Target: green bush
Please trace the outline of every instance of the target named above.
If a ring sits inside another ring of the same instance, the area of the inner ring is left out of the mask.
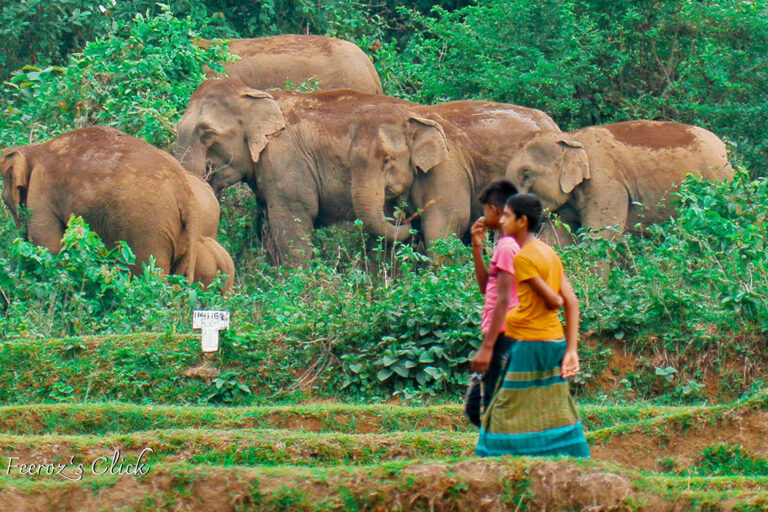
[[[173,0],[169,2],[159,3],[154,0],[105,0],[98,2],[91,0],[27,0],[15,2],[8,1],[0,3],[0,38],[3,42],[4,52],[0,54],[0,81],[5,80],[15,71],[28,64],[40,68],[65,65],[71,54],[82,51],[86,43],[115,30],[119,25],[131,21],[139,12],[149,18],[161,13],[166,4],[181,17],[191,16],[201,20],[209,17],[204,5],[194,0]],[[235,37],[236,35],[223,19],[223,14],[215,17],[216,22],[200,28],[202,37]]]
[[[731,475],[760,476],[768,476],[768,459],[754,456],[745,451],[743,447],[737,445],[719,444],[706,447],[687,473],[695,475],[708,476]]]
[[[749,353],[762,360],[761,342],[768,334],[768,232],[768,179],[752,180],[744,170],[738,172],[732,183],[713,183],[689,177],[676,195],[678,218],[667,223],[648,227],[643,236],[625,234],[614,242],[583,236],[581,244],[561,249],[561,254],[581,302],[582,331],[604,340],[613,340],[629,351],[647,357],[640,360],[641,370],[626,376],[626,386],[644,397],[664,395],[687,401],[701,399],[702,359],[716,370],[728,359],[740,361]],[[721,388],[737,395],[748,389],[748,383],[732,381],[723,374]],[[605,278],[595,269],[595,263],[606,263],[609,270]],[[668,361],[660,367],[654,360]]]
[[[599,334],[638,337],[658,336],[673,343],[692,342],[701,349],[717,341],[717,331],[737,333],[757,329],[768,333],[768,271],[768,234],[765,229],[768,218],[768,179],[752,180],[745,171],[739,171],[732,183],[713,183],[689,177],[676,195],[678,218],[665,224],[648,226],[643,237],[626,234],[615,242],[584,237],[581,244],[565,248],[561,252],[570,269],[578,274],[574,280],[582,296],[589,297],[582,307],[583,327]],[[589,270],[595,261],[608,261],[613,265],[605,281]]]
[[[468,250],[457,240],[438,242],[432,250],[434,257],[443,262],[438,265],[428,264],[428,258],[406,245],[397,246],[392,256],[394,263],[381,267],[391,273],[369,291],[369,296],[355,316],[361,323],[336,345],[341,367],[346,374],[341,389],[349,386],[366,394],[380,394],[383,388],[406,399],[437,395],[456,395],[466,383],[468,356],[480,345],[480,320],[481,298],[473,286],[473,272]]]
[[[129,22],[116,22],[110,35],[89,42],[81,53],[72,55],[66,68],[48,67],[44,69],[28,66],[14,74],[13,78],[4,84],[2,91],[5,103],[0,121],[4,145],[19,145],[47,139],[73,129],[93,125],[108,125],[145,139],[156,146],[169,149],[175,135],[175,123],[185,109],[190,95],[204,79],[203,64],[221,70],[219,62],[228,57],[228,52],[216,45],[204,50],[192,45],[200,29],[210,20],[177,19],[167,10],[153,18],[139,15]]]
[[[107,249],[99,237],[78,217],[73,217],[62,239],[63,249],[56,255],[51,254],[48,250],[17,238],[13,242],[7,254],[0,257],[0,289],[4,302],[0,319],[0,339],[34,336],[64,336],[97,333],[132,332],[150,325],[186,330],[193,308],[214,307],[223,299],[214,286],[209,291],[201,290],[198,284],[188,285],[184,276],[169,276],[165,279],[151,261],[140,275],[132,276],[128,267],[135,263],[135,255],[123,241],[115,248]]]
[[[431,16],[412,13],[413,37],[393,73],[392,81],[401,93],[418,101],[431,102],[461,99],[488,99],[538,108],[549,113],[564,130],[640,118],[673,120],[702,126],[735,143],[736,154],[755,172],[763,172],[768,162],[768,140],[764,121],[768,107],[762,99],[768,86],[768,24],[764,6],[753,2],[699,2],[688,0],[654,3],[625,0],[609,3],[599,0],[583,2],[486,0],[452,12],[436,8]]]

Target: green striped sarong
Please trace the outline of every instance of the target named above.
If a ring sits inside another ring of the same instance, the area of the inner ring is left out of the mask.
[[[483,419],[476,454],[480,456],[492,456],[510,454],[534,456],[539,455],[562,455],[578,457],[589,457],[590,453],[576,409],[570,394],[567,380],[561,377],[561,364],[567,343],[563,340],[553,341],[515,341],[509,352],[506,372]]]

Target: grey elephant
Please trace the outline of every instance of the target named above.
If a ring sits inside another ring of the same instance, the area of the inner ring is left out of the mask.
[[[229,52],[240,57],[237,61],[222,64],[230,78],[236,79],[248,86],[257,89],[282,88],[289,80],[294,86],[312,79],[317,80],[320,90],[347,88],[375,94],[382,94],[382,86],[378,75],[371,61],[363,51],[353,43],[325,36],[309,35],[279,35],[269,37],[245,39],[231,39],[228,46]],[[215,73],[208,72],[209,78],[215,78]],[[200,44],[204,46],[210,43],[203,40]]]
[[[80,215],[109,247],[121,240],[126,241],[136,254],[135,273],[153,256],[159,268],[168,273],[185,275],[192,281],[201,281],[205,286],[210,283],[217,270],[230,274],[229,287],[234,273],[228,253],[213,239],[202,235],[200,208],[186,172],[171,156],[145,142],[111,128],[91,127],[65,133],[45,143],[10,148],[3,152],[0,163],[4,183],[3,199],[18,226],[26,231],[29,240],[56,253],[61,250],[61,239],[70,215]],[[26,206],[30,213],[26,226],[19,212],[19,206]]]
[[[725,144],[714,134],[702,128],[673,122],[661,122],[641,120],[586,128],[559,134],[546,133],[535,137],[508,163],[507,176],[520,190],[532,192],[540,198],[544,207],[557,214],[573,228],[586,227],[605,237],[617,237],[618,232],[604,229],[616,225],[621,232],[639,225],[664,221],[675,213],[669,202],[669,194],[690,174],[712,180],[728,180],[734,175],[728,160]],[[547,242],[571,243],[571,238],[561,232],[549,231],[543,235]]]
[[[408,192],[403,198],[411,204],[412,208],[422,212],[422,229],[427,247],[431,246],[435,239],[451,235],[460,236],[470,228],[470,220],[482,215],[482,205],[477,201],[478,192],[493,181],[504,177],[509,160],[535,135],[543,133],[560,133],[560,129],[553,120],[542,111],[510,104],[469,100],[462,100],[427,106],[414,106],[412,112],[439,123],[444,130],[448,151],[447,158],[431,169],[425,169],[414,165],[397,167],[397,172],[385,170],[385,162],[374,158],[369,160],[367,167],[353,167],[353,194],[357,193],[355,183],[362,189],[372,186],[385,188],[388,198],[403,190]],[[367,218],[379,213],[380,205],[366,201],[367,195],[358,193],[356,204],[369,206],[368,211],[357,211],[359,218]],[[376,233],[386,235],[385,230]]]
[[[399,108],[411,105],[404,101],[347,89],[303,94],[285,91],[266,92],[250,88],[235,79],[205,81],[192,95],[186,111],[178,124],[176,156],[185,168],[195,175],[204,177],[217,194],[230,185],[243,181],[250,186],[265,209],[268,229],[281,261],[299,262],[309,256],[311,234],[314,226],[355,219],[350,192],[350,148],[355,145],[373,150],[372,136],[379,133],[378,126],[360,124],[364,109],[371,104],[384,104],[396,109],[403,118],[408,115]],[[413,113],[409,138],[418,139],[413,158],[426,165],[425,159],[435,159],[430,142],[434,137],[444,137],[435,122],[421,119]],[[403,239],[408,236],[407,230],[402,230],[396,237]]]
[[[361,218],[369,231],[393,241],[408,238],[411,225],[397,225],[386,220],[386,206],[403,197],[422,210],[421,227],[428,246],[436,239],[452,233],[460,234],[468,228],[477,187],[503,175],[506,159],[490,157],[492,142],[473,143],[467,133],[477,139],[495,137],[503,151],[515,150],[527,138],[544,129],[557,129],[555,124],[540,112],[507,105],[493,109],[487,102],[456,102],[433,110],[400,100],[343,89],[303,95],[284,91],[265,92],[252,89],[235,80],[206,81],[191,97],[187,110],[178,125],[177,157],[190,172],[206,178],[216,192],[241,180],[249,184],[266,208],[268,225],[278,249],[284,254],[308,251],[312,226]],[[473,129],[466,132],[441,116],[441,112]],[[492,134],[490,129],[499,127],[505,117],[506,129]]]

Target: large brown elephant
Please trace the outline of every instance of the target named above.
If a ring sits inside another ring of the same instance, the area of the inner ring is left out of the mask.
[[[668,201],[669,194],[689,174],[712,180],[725,180],[733,177],[733,170],[728,161],[726,147],[716,135],[702,128],[673,122],[630,121],[616,124],[589,127],[561,134],[544,133],[534,138],[509,162],[507,177],[522,191],[532,192],[540,198],[544,207],[557,214],[573,228],[586,227],[606,237],[616,237],[618,232],[604,229],[615,225],[622,231],[635,226],[664,221],[675,213]],[[555,242],[554,233],[544,233],[548,242]],[[559,241],[570,244],[570,238]]]
[[[382,94],[382,86],[377,72],[367,55],[358,47],[350,42],[329,37],[312,35],[279,35],[270,37],[246,39],[231,39],[229,45],[229,52],[240,57],[238,61],[222,64],[229,76],[242,82],[247,86],[258,89],[282,88],[288,80],[295,86],[312,79],[317,80],[320,90],[347,88],[375,94]],[[216,75],[209,72],[209,79]]]
[[[61,239],[71,215],[81,216],[109,247],[123,239],[136,254],[135,273],[153,256],[159,268],[168,273],[186,275],[190,280],[209,285],[217,269],[230,274],[230,287],[234,274],[225,250],[213,239],[202,235],[200,207],[186,172],[171,156],[143,141],[111,128],[91,127],[65,133],[45,143],[10,148],[3,152],[0,162],[4,182],[3,199],[18,226],[26,231],[29,240],[56,253],[61,250]],[[29,212],[25,227],[19,206],[26,206]]]
[[[407,238],[411,225],[397,225],[385,220],[385,205],[404,197],[412,208],[422,209],[421,230],[428,246],[436,239],[452,233],[461,234],[468,228],[472,213],[479,214],[480,206],[472,207],[478,188],[503,175],[507,158],[492,157],[490,137],[497,138],[497,152],[516,150],[528,137],[544,129],[558,130],[552,121],[540,112],[513,106],[468,101],[427,108],[400,100],[348,90],[329,91],[303,95],[284,91],[264,92],[248,88],[234,79],[205,82],[191,97],[187,110],[178,125],[177,157],[188,170],[207,179],[216,192],[239,181],[246,181],[266,207],[268,224],[278,248],[287,255],[291,244],[306,255],[313,225],[360,218],[370,232],[396,241]],[[466,131],[444,118],[443,114],[465,127]]]

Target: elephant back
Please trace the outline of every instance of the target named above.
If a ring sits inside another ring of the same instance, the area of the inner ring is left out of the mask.
[[[230,77],[242,81],[245,85],[258,89],[283,88],[288,80],[294,86],[312,79],[317,80],[321,90],[348,88],[380,95],[383,91],[378,74],[366,54],[358,47],[350,42],[324,36],[308,35],[288,35],[230,40],[229,51],[241,59],[223,65]]]

